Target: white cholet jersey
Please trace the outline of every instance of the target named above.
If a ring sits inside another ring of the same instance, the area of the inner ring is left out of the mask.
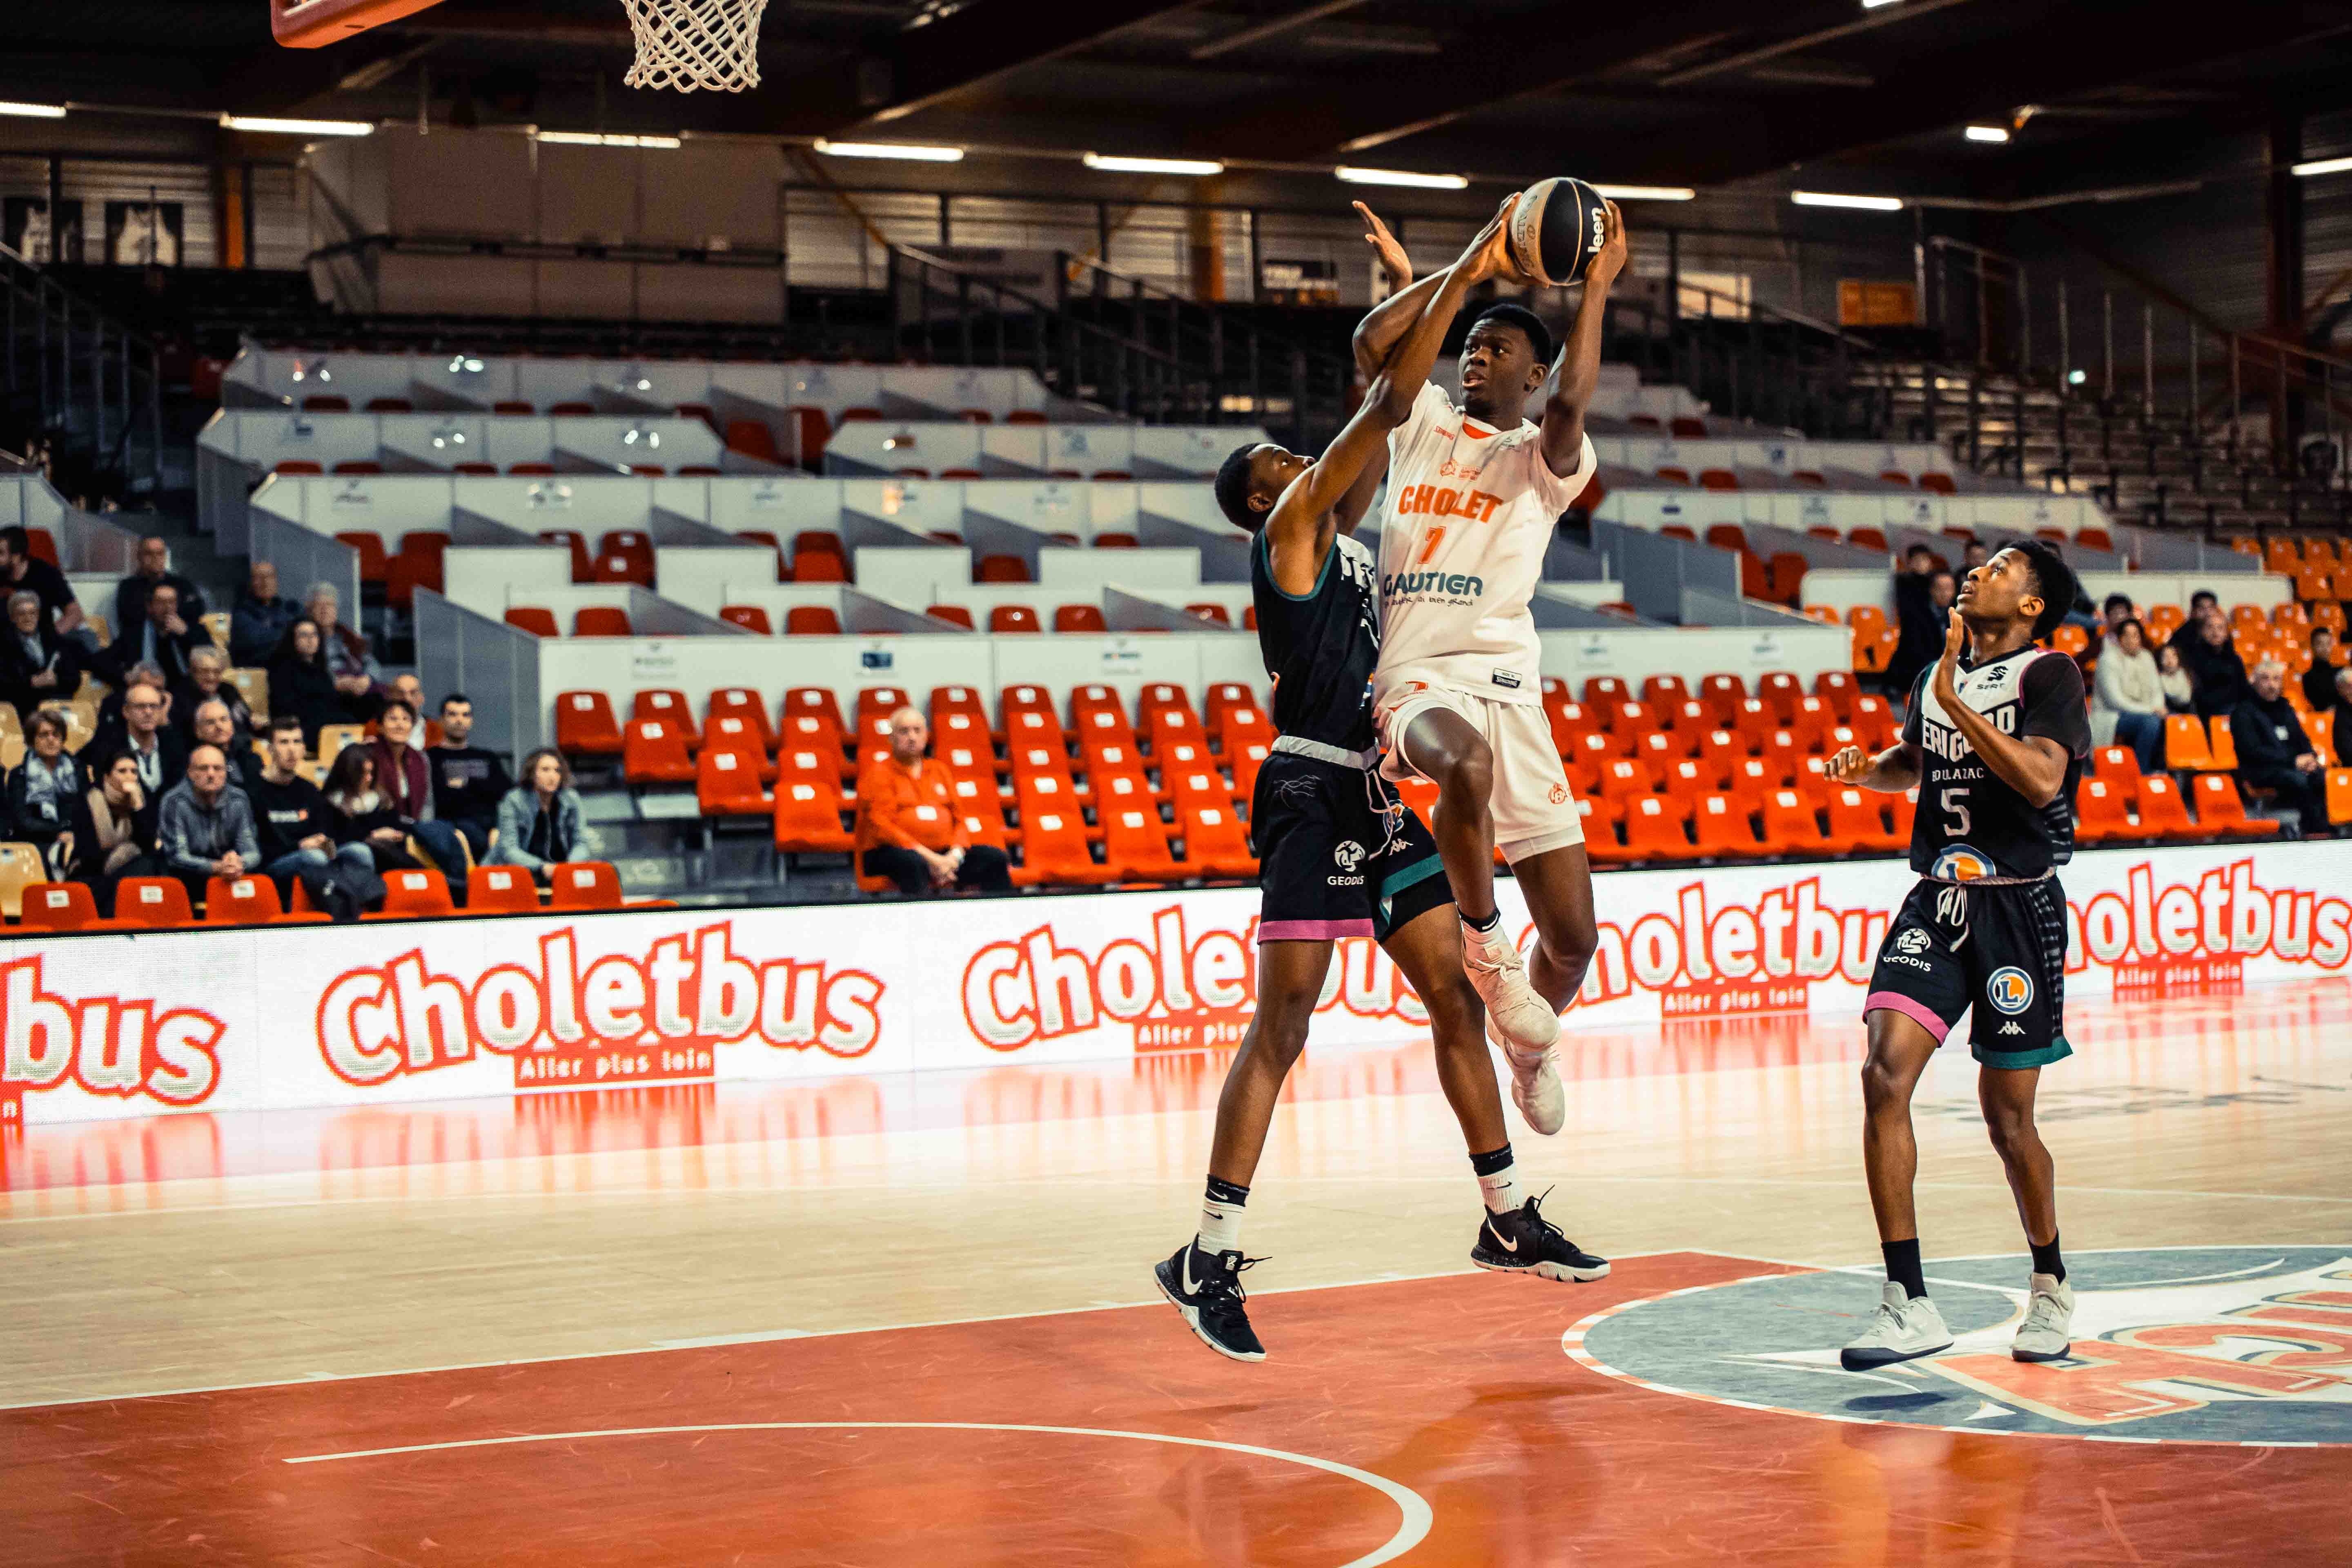
[[[1373,681],[1376,701],[1406,679],[1454,688],[1497,701],[1540,702],[1539,645],[1528,607],[1558,518],[1579,498],[1598,469],[1589,436],[1583,442],[1575,473],[1553,475],[1542,454],[1539,426],[1524,421],[1514,430],[1497,431],[1463,415],[1440,388],[1424,384],[1405,424],[1391,434],[1386,516],[1381,531],[1381,654]]]

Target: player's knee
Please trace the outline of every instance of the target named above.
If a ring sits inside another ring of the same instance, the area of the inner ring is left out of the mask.
[[[1468,1038],[1481,1053],[1485,1048],[1483,1026],[1483,1004],[1465,974],[1458,971],[1434,985],[1422,999],[1431,1019],[1433,1034],[1442,1049],[1452,1040]]]
[[[1447,754],[1440,764],[1441,772],[1437,781],[1445,798],[1458,808],[1474,805],[1482,808],[1491,795],[1493,773],[1492,758],[1484,747]]]
[[[1265,1053],[1270,1061],[1286,1070],[1302,1053],[1307,1039],[1312,1016],[1311,1010],[1279,1009],[1269,1011],[1261,1008],[1252,1049]]]
[[[2021,1108],[1984,1106],[1989,1140],[1996,1152],[2004,1161],[2011,1160],[2028,1150],[2033,1139],[2032,1121],[2030,1114]]]
[[[1891,1065],[1874,1053],[1865,1059],[1861,1069],[1861,1080],[1866,1111],[1874,1114],[1907,1105],[1909,1087],[1903,1078]]]

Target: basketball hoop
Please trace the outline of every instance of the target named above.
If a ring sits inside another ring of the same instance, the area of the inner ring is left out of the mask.
[[[623,79],[632,88],[740,91],[760,85],[757,59],[758,30],[766,0],[621,0],[635,34],[637,52],[635,62]]]

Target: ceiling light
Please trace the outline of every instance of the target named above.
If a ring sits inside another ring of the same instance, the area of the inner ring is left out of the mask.
[[[1591,187],[1604,198],[1614,200],[1647,200],[1682,202],[1695,199],[1696,190],[1689,187],[1677,187],[1596,184]]]
[[[2352,172],[2352,157],[2340,157],[2298,163],[2292,166],[2292,173],[2298,176],[2307,177],[2338,173]]]
[[[1100,154],[1089,152],[1083,155],[1085,166],[1100,171],[1206,176],[1222,174],[1224,164],[1216,161],[1154,158]]]
[[[219,123],[226,129],[256,132],[295,135],[363,136],[371,134],[375,128],[373,122],[335,120],[293,119],[222,114]]]
[[[1894,197],[1795,191],[1791,195],[1791,201],[1801,205],[1890,212],[1901,210],[1904,205],[1901,199]]]
[[[814,144],[815,151],[831,156],[944,163],[961,162],[966,154],[961,147],[853,142],[835,142],[819,139]]]
[[[677,149],[682,146],[682,139],[677,136],[542,131],[535,133],[537,141],[560,144],[590,145],[627,148]]]
[[[1861,0],[1862,7],[1865,10],[1871,10],[1880,8],[1885,5],[1897,3],[1897,0]]]
[[[2005,143],[2011,141],[2011,132],[2005,127],[1994,125],[1970,124],[1965,128],[1965,136],[1971,142],[1989,143]]]
[[[62,119],[68,111],[64,107],[24,102],[0,101],[0,115],[48,119]]]
[[[1454,190],[1466,189],[1468,179],[1457,174],[1440,174],[1404,171],[1341,166],[1333,171],[1339,180],[1352,184]]]

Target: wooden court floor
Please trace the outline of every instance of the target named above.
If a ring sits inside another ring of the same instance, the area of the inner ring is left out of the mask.
[[[1059,1068],[29,1129],[0,1143],[0,1263],[13,1330],[0,1369],[0,1559],[14,1563],[2323,1563],[2352,1561],[2352,988],[2334,980],[2221,995],[2075,1005],[2075,1058],[2045,1072],[2042,1110],[2081,1309],[2074,1361],[2022,1370],[2001,1354],[2025,1274],[2012,1207],[1975,1111],[1973,1066],[1952,1047],[1921,1085],[1921,1233],[1955,1350],[1895,1375],[1840,1374],[1832,1353],[1874,1303],[1876,1247],[1858,1173],[1858,1025],[1821,1016],[1567,1037],[1570,1125],[1550,1141],[1518,1132],[1519,1159],[1572,1237],[1619,1261],[1611,1279],[1580,1288],[1479,1274],[1467,1266],[1477,1197],[1423,1049],[1312,1053],[1294,1081],[1250,1203],[1255,1316],[1273,1359],[1252,1368],[1212,1357],[1157,1300],[1147,1272],[1192,1226],[1222,1056]]]

